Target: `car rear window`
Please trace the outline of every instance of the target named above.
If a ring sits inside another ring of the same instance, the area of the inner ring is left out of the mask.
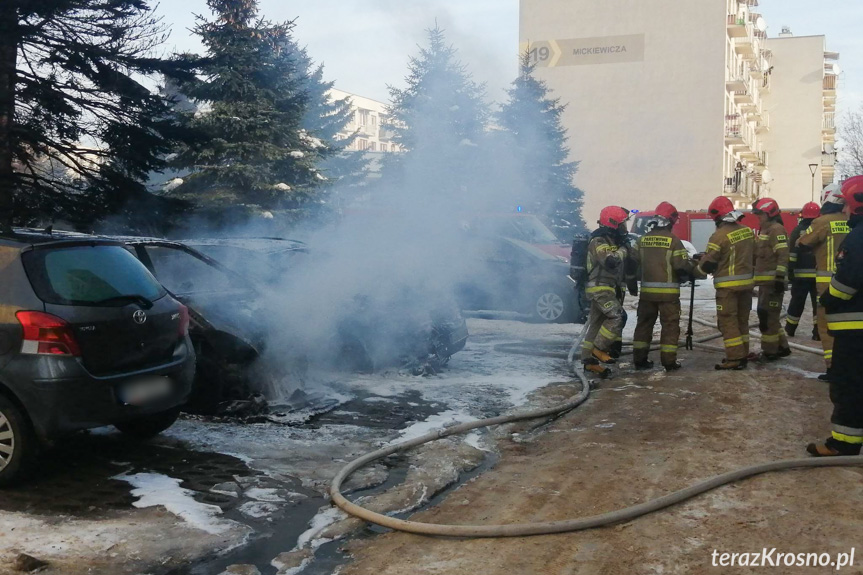
[[[122,247],[107,245],[89,245],[68,247],[36,249],[22,254],[25,269],[37,296],[46,303],[62,305],[90,305],[125,296],[140,296],[151,301],[161,298],[167,293],[140,261]]]

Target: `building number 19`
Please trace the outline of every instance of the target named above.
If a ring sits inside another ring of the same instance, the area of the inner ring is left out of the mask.
[[[550,48],[543,46],[544,47],[534,48],[530,50],[529,55],[530,61],[533,63],[544,62],[548,60],[550,56]]]

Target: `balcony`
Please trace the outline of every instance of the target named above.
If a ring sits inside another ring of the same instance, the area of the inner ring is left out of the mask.
[[[745,37],[735,37],[733,41],[735,52],[746,60],[753,58],[756,54],[756,50],[754,38],[749,32]]]
[[[837,75],[825,75],[823,82],[823,89],[825,93],[825,96],[830,95],[835,96],[837,85]]]
[[[743,67],[739,67],[735,70],[727,69],[726,78],[726,88],[729,93],[734,94],[737,92],[747,90],[749,85],[749,75],[747,70]]]
[[[822,124],[822,132],[825,134],[836,134],[836,129],[835,112],[828,112],[824,114]]]
[[[730,38],[739,38],[746,37],[749,35],[746,24],[746,19],[735,14],[729,14],[727,17],[727,33]]]
[[[745,123],[739,114],[734,114],[725,116],[725,144],[728,146],[734,147],[747,146],[744,134]]]

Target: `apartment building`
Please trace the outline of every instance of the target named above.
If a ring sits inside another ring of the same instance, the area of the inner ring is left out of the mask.
[[[771,113],[770,131],[765,138],[765,146],[771,152],[770,169],[774,179],[771,185],[771,192],[780,203],[795,204],[818,197],[820,188],[834,181],[835,169],[837,61],[840,55],[826,51],[826,38],[822,36],[795,37],[787,28],[778,37],[769,39],[766,44],[773,57],[772,89],[764,98],[764,105]]]
[[[344,132],[338,135],[345,139],[355,133],[358,135],[347,149],[355,151],[370,152],[396,152],[401,151],[399,146],[392,140],[393,133],[384,126],[387,115],[385,103],[337,89],[331,89],[328,93],[331,98],[335,100],[350,99],[353,112],[353,119],[346,127]]]
[[[757,197],[776,193],[783,204],[798,207],[810,199],[811,175],[800,180],[800,168],[809,173],[809,163],[817,163],[822,182],[832,174],[821,166],[822,123],[826,121],[823,97],[819,105],[797,103],[797,96],[776,93],[826,85],[823,36],[820,51],[820,72],[810,70],[812,62],[799,63],[779,46],[780,62],[767,35],[767,19],[758,12],[758,0],[702,0],[696,3],[673,0],[520,0],[520,49],[528,51],[537,65],[537,73],[568,106],[562,120],[569,132],[572,159],[580,162],[576,182],[586,193],[584,218],[591,223],[599,209],[612,201],[632,209],[647,210],[664,198],[682,209],[704,209],[715,196],[725,194],[741,207],[747,207]],[[820,125],[817,134],[807,128],[791,139],[781,136],[801,115]],[[803,74],[817,75],[791,89]],[[812,51],[809,44],[799,50]]]

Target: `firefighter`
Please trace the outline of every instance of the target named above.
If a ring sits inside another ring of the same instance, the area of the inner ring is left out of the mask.
[[[625,271],[629,257],[626,223],[629,217],[628,209],[610,205],[602,210],[598,222],[600,226],[591,236],[587,252],[587,280],[585,292],[590,304],[590,311],[580,356],[586,371],[604,377],[610,376],[611,371],[605,366],[616,363],[613,350],[622,339],[622,332],[625,321],[625,313],[622,306]]]
[[[859,367],[859,360],[863,352],[863,176],[856,176],[845,181],[841,189],[845,202],[844,211],[849,217],[850,232],[837,255],[837,269],[820,300],[826,311],[826,319],[829,332],[835,337],[835,343],[830,385],[830,397],[833,404],[831,437],[821,444],[809,444],[806,451],[815,456],[859,455],[863,444],[863,376]]]
[[[716,230],[709,240],[707,252],[699,255],[696,272],[705,278],[707,274],[713,274],[716,293],[717,323],[723,337],[726,357],[722,362],[714,367],[718,370],[741,370],[747,368],[749,349],[749,323],[754,287],[754,265],[755,235],[751,228],[740,224],[743,214],[736,210],[728,198],[719,196],[709,205],[708,212],[716,224]]]
[[[755,283],[758,287],[758,295],[757,312],[762,342],[760,359],[764,361],[773,361],[792,354],[781,324],[782,305],[786,288],[786,279],[789,257],[788,233],[784,227],[778,202],[770,198],[762,198],[752,204],[753,214],[759,218],[760,230],[756,241],[755,262]]]
[[[653,228],[639,239],[633,254],[638,264],[641,282],[634,341],[634,364],[636,369],[650,369],[655,364],[648,359],[655,323],[659,316],[661,322],[660,361],[666,371],[675,371],[683,366],[676,360],[680,333],[681,304],[680,299],[680,282],[690,280],[693,269],[693,264],[682,242],[671,230],[680,217],[677,209],[669,202],[662,202],[655,210],[656,216],[647,224]]]
[[[821,214],[798,240],[801,251],[811,250],[815,254],[816,264],[816,285],[819,297],[828,290],[832,276],[836,269],[836,256],[844,239],[849,231],[847,216],[843,213],[844,199],[838,185],[832,184],[823,191]],[[833,350],[833,337],[828,333],[825,313],[823,306],[819,305],[817,311],[818,330],[821,340],[827,372],[819,377],[822,381],[829,381],[831,370]]]
[[[820,341],[817,324],[816,264],[814,254],[809,250],[799,251],[797,243],[800,237],[820,214],[820,207],[817,203],[811,202],[803,206],[799,223],[792,232],[789,241],[790,254],[789,259],[789,279],[791,283],[791,297],[788,307],[788,314],[785,327],[786,334],[790,337],[794,337],[805,307],[807,299],[811,300],[813,315],[813,323],[812,340]]]

